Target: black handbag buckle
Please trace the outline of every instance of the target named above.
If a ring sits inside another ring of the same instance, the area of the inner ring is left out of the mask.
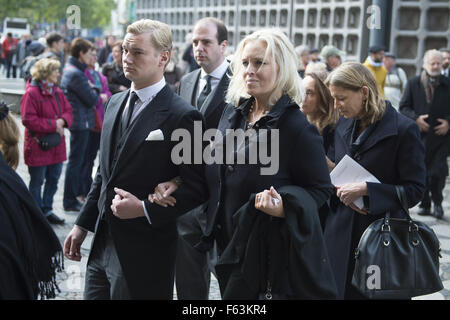
[[[409,232],[413,232],[412,231],[418,232],[419,230],[419,228],[417,224],[412,222],[413,221],[410,221],[409,230]],[[412,225],[415,227],[415,230],[412,230],[411,224]]]
[[[412,238],[411,243],[414,247],[418,246],[420,242],[419,239],[418,234],[419,230],[419,226],[411,220],[409,224],[409,232],[412,233]],[[413,228],[414,227],[416,228]]]

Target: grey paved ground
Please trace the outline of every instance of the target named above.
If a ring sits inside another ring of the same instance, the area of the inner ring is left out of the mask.
[[[432,299],[441,300],[443,299],[450,300],[450,200],[450,182],[448,179],[445,191],[443,207],[446,213],[443,220],[438,220],[433,217],[421,217],[416,214],[417,206],[411,210],[413,219],[423,221],[432,227],[440,239],[442,254],[440,273],[445,287],[441,292],[430,295],[414,298],[423,300]],[[92,238],[92,234],[89,234],[82,247],[82,255],[83,257],[81,262],[75,262],[65,259],[65,271],[58,275],[58,282],[61,292],[56,299],[61,300],[78,300],[83,298],[84,278],[84,272]],[[62,244],[67,235],[70,231],[76,219],[77,215],[64,212],[62,202],[64,181],[65,163],[63,171],[58,187],[58,191],[54,200],[54,212],[59,216],[66,220],[66,225],[53,227]],[[210,295],[210,300],[220,300],[220,295],[217,280],[212,276]],[[24,180],[27,185],[29,181],[29,174],[22,157],[17,171]],[[16,120],[20,126],[22,133],[22,138],[24,129],[20,122],[20,118],[16,115]],[[67,146],[69,146],[68,136],[67,138]],[[21,155],[23,152],[23,147],[21,147]],[[23,137],[20,144],[23,145]],[[174,291],[174,297],[176,300],[176,295]]]

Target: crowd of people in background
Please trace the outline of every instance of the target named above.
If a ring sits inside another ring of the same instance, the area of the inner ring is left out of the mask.
[[[53,199],[66,159],[63,210],[81,213],[63,248],[68,259],[80,261],[79,249],[88,231],[96,232],[95,256],[89,261],[85,298],[171,298],[175,276],[179,299],[207,299],[211,272],[218,277],[222,297],[226,299],[258,299],[260,293],[284,299],[294,298],[355,299],[365,298],[350,284],[354,265],[353,253],[364,230],[386,210],[392,210],[394,218],[401,207],[393,185],[400,185],[406,190],[410,208],[420,202],[419,215],[432,215],[440,219],[445,214],[442,205],[450,143],[450,49],[432,49],[425,53],[420,74],[408,79],[405,71],[396,64],[396,55],[379,45],[370,46],[364,63],[346,61],[346,53],[330,44],[321,48],[295,47],[279,29],[264,29],[245,36],[234,53],[229,51],[226,25],[214,18],[205,18],[196,23],[183,48],[172,48],[170,30],[165,24],[143,20],[131,25],[124,39],[109,35],[102,46],[81,37],[69,40],[54,31],[38,41],[25,34],[19,41],[9,33],[1,45],[1,64],[7,78],[23,78],[27,87],[20,106],[22,123],[25,127],[24,157],[30,176],[28,189],[35,202],[26,212],[39,210],[50,224],[65,224],[54,212]],[[150,151],[139,145],[140,153],[124,167],[133,181],[111,169],[122,159],[125,140],[129,145],[144,116],[151,124],[159,114],[145,113],[145,105],[164,104],[161,97],[176,104],[163,127],[183,125],[190,129],[190,121],[202,119],[205,128],[252,130],[256,129],[280,130],[280,168],[276,175],[262,176],[258,174],[260,166],[206,165],[204,171],[195,166],[170,166],[165,163],[167,148],[155,145],[161,159],[150,159],[160,171],[148,173],[145,169]],[[382,183],[356,182],[333,187],[329,174],[345,155],[349,155],[377,177]],[[252,256],[236,256],[243,245],[249,253],[261,244],[240,243],[242,229],[236,227],[237,218],[261,238],[264,248]],[[9,155],[19,141],[6,142],[6,134],[0,137],[0,169],[12,176],[6,164],[15,169],[17,164]],[[285,233],[293,239],[305,233],[310,260],[289,248]],[[285,230],[279,221],[292,221],[293,211],[306,213],[317,212],[317,218],[303,220]],[[149,251],[160,263],[140,259],[144,252],[133,252],[133,247]],[[99,267],[105,254],[123,267]],[[173,207],[175,202],[188,213],[184,215],[174,209],[162,219],[162,208]],[[112,175],[127,190],[115,190],[108,182]],[[94,161],[102,153],[101,166],[93,181]],[[282,264],[293,257],[296,262],[295,270]],[[116,221],[132,218],[145,218],[126,225]],[[9,121],[8,111],[3,106],[0,121]],[[62,249],[53,243],[47,259]],[[115,116],[105,114],[105,106],[117,110]],[[38,291],[34,285],[24,297],[35,296]],[[266,214],[257,220],[253,213],[255,208]],[[108,138],[100,138],[105,121]],[[357,207],[353,201],[363,197],[363,207]],[[153,226],[163,228],[165,234],[154,233]],[[124,217],[123,205],[134,214]],[[49,281],[51,276],[46,275],[33,281]],[[196,110],[181,116],[175,112],[186,112],[192,106]],[[162,247],[155,246],[152,241],[168,242]],[[70,137],[70,149],[64,144],[67,133]],[[145,189],[150,184],[157,185],[154,191]],[[153,41],[143,40],[150,33]],[[152,271],[144,275],[145,265]],[[271,257],[271,266],[265,259]]]

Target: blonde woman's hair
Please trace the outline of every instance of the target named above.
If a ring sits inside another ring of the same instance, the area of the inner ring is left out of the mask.
[[[272,94],[269,99],[269,105],[272,106],[276,103],[279,96],[276,96],[280,91],[288,96],[299,105],[302,103],[303,87],[296,68],[297,64],[297,57],[293,45],[285,34],[280,29],[262,29],[245,37],[239,44],[231,62],[230,67],[232,74],[226,96],[226,101],[237,107],[241,98],[251,98],[247,92],[244,77],[245,68],[242,63],[242,57],[245,46],[250,42],[261,41],[267,45],[264,60],[273,61],[273,74],[276,75],[276,68],[279,68],[278,78]]]
[[[19,161],[19,149],[18,145],[20,136],[19,128],[10,113],[6,117],[0,120],[0,151],[5,159],[8,165],[15,170],[17,168]]]
[[[45,80],[51,75],[53,71],[58,70],[59,70],[61,65],[59,61],[53,58],[45,58],[36,62],[33,67],[32,67],[30,72],[33,79],[37,81],[40,81]]]
[[[334,102],[330,92],[324,81],[321,77],[321,75],[314,72],[310,72],[307,74],[305,74],[305,78],[308,76],[315,80],[314,91],[318,98],[317,102],[318,104],[317,112],[313,115],[307,115],[308,121],[316,126],[321,133],[325,127],[329,125],[334,129],[339,118],[339,114],[334,107]]]
[[[384,114],[386,106],[385,102],[380,92],[375,78],[372,72],[366,67],[360,63],[356,62],[346,62],[341,65],[330,73],[325,82],[328,86],[333,85],[347,90],[358,91],[365,86],[368,88],[368,97],[364,104],[360,119],[362,127],[366,127],[371,124],[381,119]]]
[[[169,60],[170,58],[170,53],[172,49],[172,35],[170,27],[166,24],[162,22],[154,20],[146,19],[142,19],[135,22],[128,26],[126,32],[131,34],[138,35],[145,33],[151,33],[151,41],[154,48],[160,52],[165,51],[169,51]]]

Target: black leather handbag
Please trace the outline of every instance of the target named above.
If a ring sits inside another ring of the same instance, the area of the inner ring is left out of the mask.
[[[39,145],[42,150],[47,151],[55,147],[61,143],[61,137],[59,133],[53,133],[46,135],[36,139]]]
[[[43,151],[47,151],[57,146],[61,143],[61,138],[60,134],[56,132],[43,136],[39,138],[36,137],[34,132],[30,130],[29,130],[32,137],[37,141],[39,146]],[[55,96],[59,113],[58,118],[62,117],[61,116],[61,111],[60,104],[58,96],[58,95],[55,91]]]
[[[413,221],[409,214],[406,195],[403,186],[396,186],[398,196],[402,205],[402,208],[406,215],[406,219],[400,219],[390,218],[390,212],[386,213],[384,218],[375,221],[366,229],[361,238],[358,247],[355,252],[355,267],[352,280],[352,284],[366,297],[370,299],[408,299],[412,297],[437,292],[443,289],[443,285],[439,275],[439,266],[440,248],[439,241],[432,229],[420,221]]]

